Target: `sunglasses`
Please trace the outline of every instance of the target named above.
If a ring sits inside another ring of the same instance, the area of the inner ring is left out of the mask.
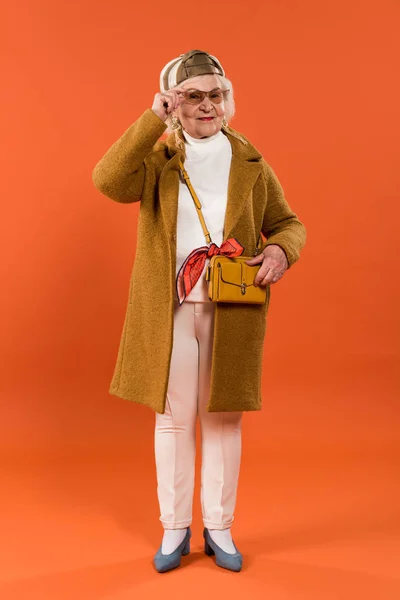
[[[195,105],[200,104],[204,99],[206,95],[213,104],[219,104],[223,101],[230,90],[223,90],[217,89],[207,92],[194,89],[189,89],[184,92],[180,92],[184,97],[187,103]]]

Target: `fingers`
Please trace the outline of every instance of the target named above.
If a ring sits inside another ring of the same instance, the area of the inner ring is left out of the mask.
[[[158,99],[162,106],[165,110],[166,115],[170,115],[176,108],[176,101],[173,94],[169,93],[158,94]]]
[[[282,265],[280,261],[277,261],[271,257],[266,257],[264,260],[262,265],[256,275],[254,281],[255,286],[261,285],[262,286],[275,283],[280,280],[283,276],[286,270],[286,268]]]
[[[168,106],[164,108],[166,108],[168,114],[170,114],[179,107],[183,100],[182,92],[185,92],[184,88],[172,88],[172,89],[160,94],[160,97],[164,106],[166,102]]]
[[[265,248],[261,254],[255,257],[250,263],[252,265],[260,262],[259,257],[262,257],[262,264],[254,279],[254,286],[263,285],[274,284],[282,278],[288,267],[288,263],[285,252],[278,246],[270,245]]]
[[[264,259],[264,255],[265,254],[261,253],[257,255],[248,260],[244,261],[251,266],[253,266],[263,261]]]
[[[154,101],[152,107],[153,111],[164,121],[177,109],[184,99],[183,92],[186,90],[182,87],[177,87],[172,89],[165,92],[160,92],[155,94]]]
[[[261,281],[259,285],[262,286],[270,284],[273,284],[277,282],[283,277],[284,273],[285,272],[277,272],[272,269],[270,269],[266,276]]]
[[[249,266],[253,266],[262,262],[263,263],[256,275],[253,283],[256,287],[260,284],[262,286],[275,283],[282,278],[287,269],[287,260],[277,259],[270,255],[267,257],[263,251],[262,253],[245,261]]]

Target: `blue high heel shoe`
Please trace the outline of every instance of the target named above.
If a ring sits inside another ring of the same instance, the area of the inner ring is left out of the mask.
[[[158,572],[163,572],[179,567],[181,563],[181,556],[190,554],[190,539],[192,535],[191,530],[189,525],[185,537],[181,543],[176,549],[175,551],[169,554],[163,554],[161,550],[162,550],[162,543],[154,558],[154,563],[155,567]]]
[[[234,546],[236,550],[235,554],[231,554],[226,552],[221,548],[213,541],[207,528],[204,528],[203,535],[205,542],[205,552],[209,557],[215,554],[216,558],[216,564],[221,567],[227,569],[237,572],[241,570],[243,561],[243,557],[233,542]]]

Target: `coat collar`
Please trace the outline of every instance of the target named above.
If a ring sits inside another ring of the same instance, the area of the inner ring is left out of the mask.
[[[232,149],[232,157],[228,183],[228,194],[223,233],[223,241],[232,236],[232,232],[242,213],[248,197],[262,170],[262,155],[242,134],[228,127],[221,130],[229,139]],[[175,243],[176,235],[179,183],[179,158],[185,159],[185,139],[180,129],[169,134],[165,141],[168,154],[171,158],[164,167],[160,176],[160,193],[162,200],[161,204],[165,226],[167,231],[169,240]]]
[[[262,156],[259,151],[255,148],[245,136],[234,129],[230,127],[220,129],[228,138],[232,147],[232,154],[243,160],[258,160],[262,158]],[[171,158],[179,151],[185,159],[185,140],[181,128],[176,131],[169,134],[165,141],[167,147],[168,153]]]

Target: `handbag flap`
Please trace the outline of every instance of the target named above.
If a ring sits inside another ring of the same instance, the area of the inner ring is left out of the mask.
[[[221,280],[225,283],[235,285],[247,284],[245,285],[248,286],[253,285],[255,276],[259,269],[260,265],[249,266],[243,260],[248,260],[252,257],[247,258],[245,257],[237,257],[241,259],[225,257],[219,257],[216,263],[216,267],[221,269]]]

